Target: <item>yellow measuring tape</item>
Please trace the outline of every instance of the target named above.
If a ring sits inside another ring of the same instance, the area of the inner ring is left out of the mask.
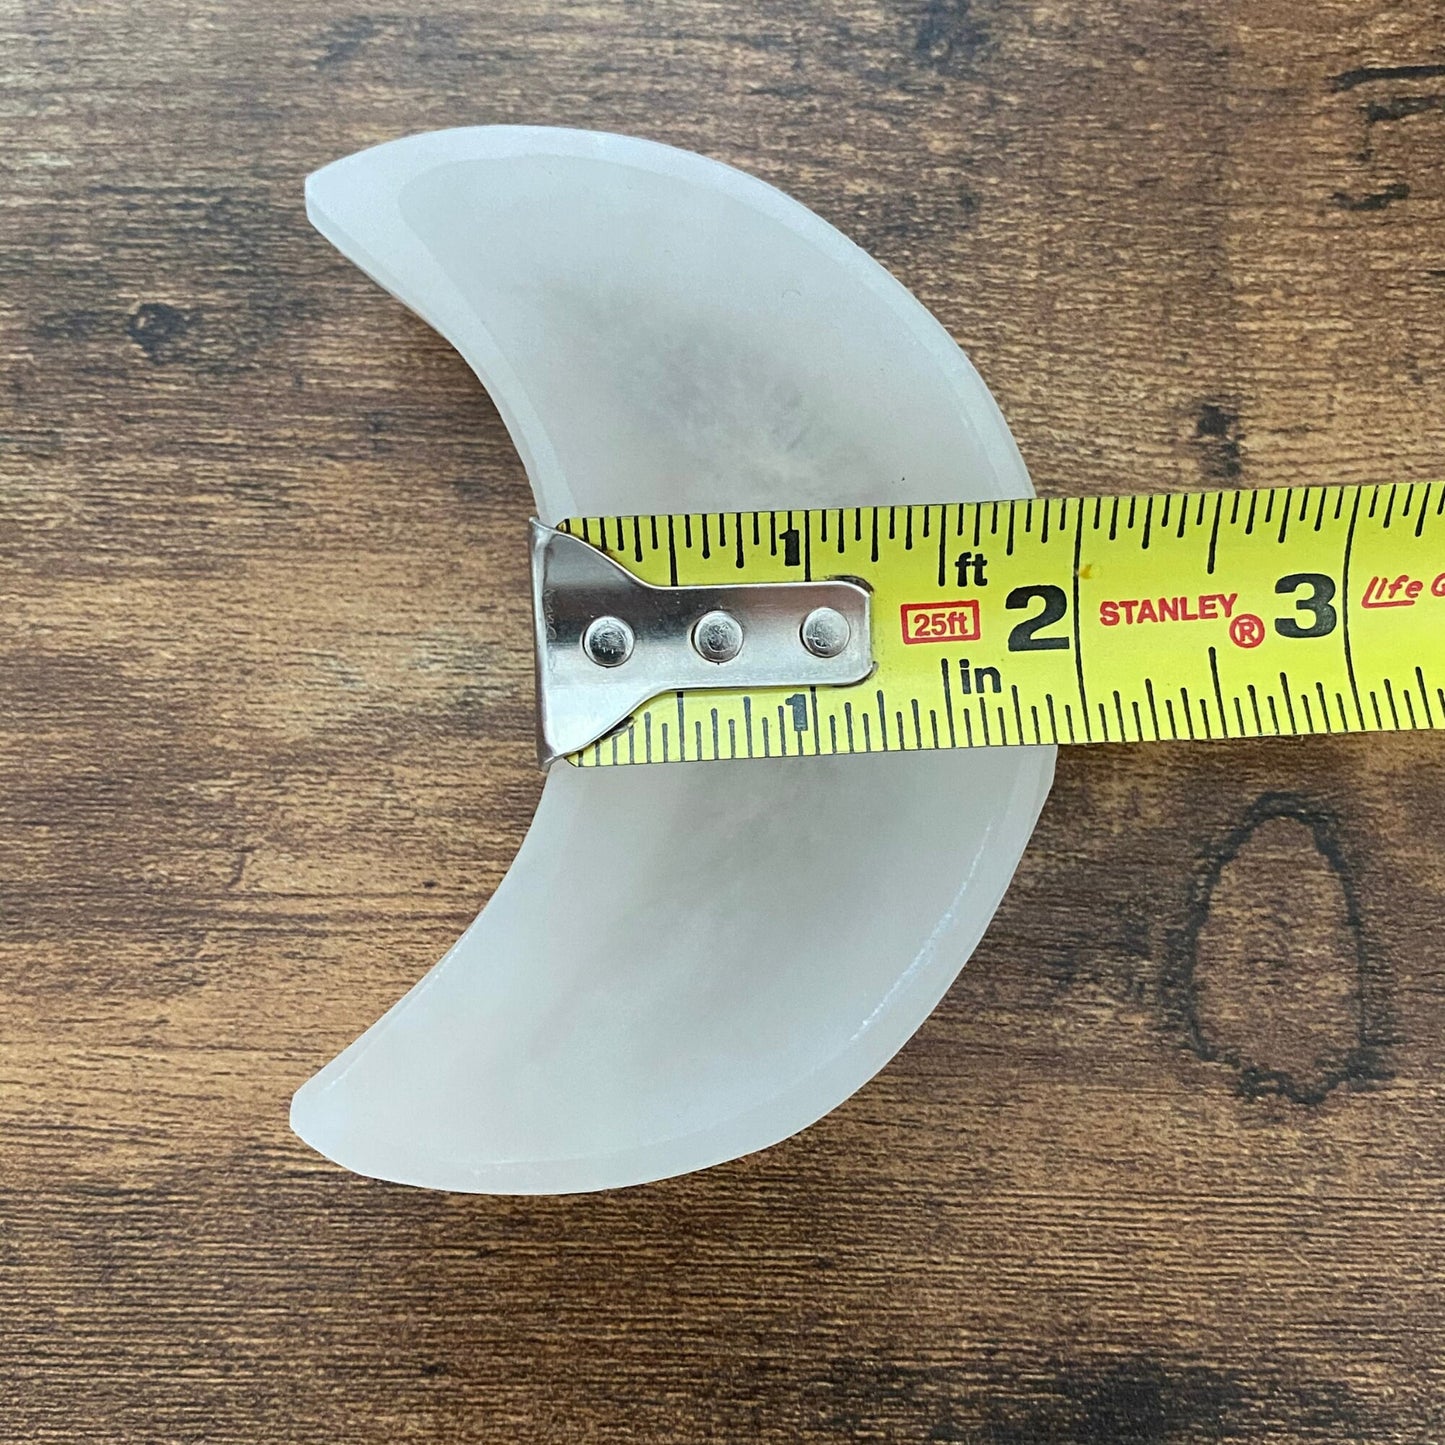
[[[568,758],[580,766],[1029,744],[1191,740],[1445,727],[1445,483],[1427,483],[812,510],[574,519],[560,526],[657,587],[856,578],[870,587],[874,674],[851,686],[672,692],[650,701],[613,733]]]

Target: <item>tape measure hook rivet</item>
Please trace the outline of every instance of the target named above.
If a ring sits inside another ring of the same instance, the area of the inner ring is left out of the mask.
[[[820,658],[833,658],[843,652],[851,639],[851,628],[846,618],[833,607],[818,607],[810,612],[804,620],[800,632],[802,642],[809,652]]]
[[[635,636],[631,627],[623,619],[609,615],[603,615],[591,620],[583,634],[582,647],[589,659],[598,666],[612,668],[623,665],[631,657],[635,643]]]
[[[699,618],[692,631],[692,644],[699,656],[711,663],[722,664],[732,661],[741,653],[744,642],[744,632],[740,623],[728,612],[715,608]]]

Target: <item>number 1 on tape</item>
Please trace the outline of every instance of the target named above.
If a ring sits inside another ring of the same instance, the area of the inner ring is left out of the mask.
[[[816,510],[577,519],[562,525],[653,586],[676,586],[853,578],[871,588],[874,674],[852,686],[675,692],[653,699],[606,737],[569,758],[580,765],[894,751],[1015,744],[1192,740],[1445,727],[1445,484],[1431,483]]]

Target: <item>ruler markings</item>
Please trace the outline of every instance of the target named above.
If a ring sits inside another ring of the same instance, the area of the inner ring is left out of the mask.
[[[1206,571],[1211,577],[1215,572],[1217,557],[1217,546],[1223,501],[1223,492],[1216,496],[1215,510],[1209,545]],[[1237,510],[1237,493],[1235,503]],[[1201,497],[1201,511],[1203,500]]]
[[[1208,650],[1209,663],[1211,676],[1220,718],[1222,736],[1228,737],[1227,720],[1224,705],[1224,697],[1219,675],[1217,650],[1215,646],[1211,645]]]
[[[1084,719],[1086,741],[1090,740],[1088,718],[1088,711],[1081,637],[1080,578],[1083,538],[1083,510],[1081,504],[1075,531],[1075,541],[1073,563],[1073,642],[1080,709]],[[1096,505],[1096,531],[1098,513]]]
[[[1282,696],[1289,722],[1289,730],[1292,734],[1298,730],[1291,693],[1291,686],[1286,672],[1281,670],[1279,676]]]
[[[1180,696],[1184,711],[1189,738],[1193,740],[1196,736],[1193,715],[1187,688],[1182,684],[1179,689]]]
[[[1365,719],[1353,657],[1351,630],[1352,625],[1351,590],[1351,567],[1361,494],[1356,491],[1344,545],[1341,567],[1343,598],[1341,612],[1342,635],[1345,666],[1361,729],[1365,728]],[[1341,490],[1339,507],[1343,506],[1344,494]]]
[[[1341,485],[935,504],[808,511],[690,513],[573,518],[558,524],[659,586],[860,577],[873,591],[874,705],[860,709],[853,690],[808,683],[788,689],[674,691],[644,705],[572,758],[587,767],[646,762],[1081,742],[1131,742],[1445,727],[1445,689],[1435,683],[1445,659],[1445,538],[1445,487],[1437,480],[1365,486]],[[897,595],[934,628],[907,641],[951,641],[950,649],[902,648]]]

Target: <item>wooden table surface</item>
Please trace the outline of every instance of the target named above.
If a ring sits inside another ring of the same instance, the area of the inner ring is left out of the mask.
[[[140,0],[133,5],[17,0],[0,10],[0,1437],[43,1441],[1437,1441],[1445,1437],[1445,751],[1435,736],[1067,751],[1035,841],[985,942],[934,1017],[877,1081],[798,1139],[701,1175],[599,1197],[494,1200],[416,1192],[343,1174],[288,1134],[288,1095],[439,957],[501,878],[534,806],[522,471],[494,409],[456,355],[324,244],[303,218],[304,173],[372,142],[446,124],[532,120],[635,132],[722,157],[783,186],[868,247],[938,314],[995,389],[1043,494],[1445,476],[1445,7],[1374,0],[863,0],[626,0],[349,9],[356,0]]]

